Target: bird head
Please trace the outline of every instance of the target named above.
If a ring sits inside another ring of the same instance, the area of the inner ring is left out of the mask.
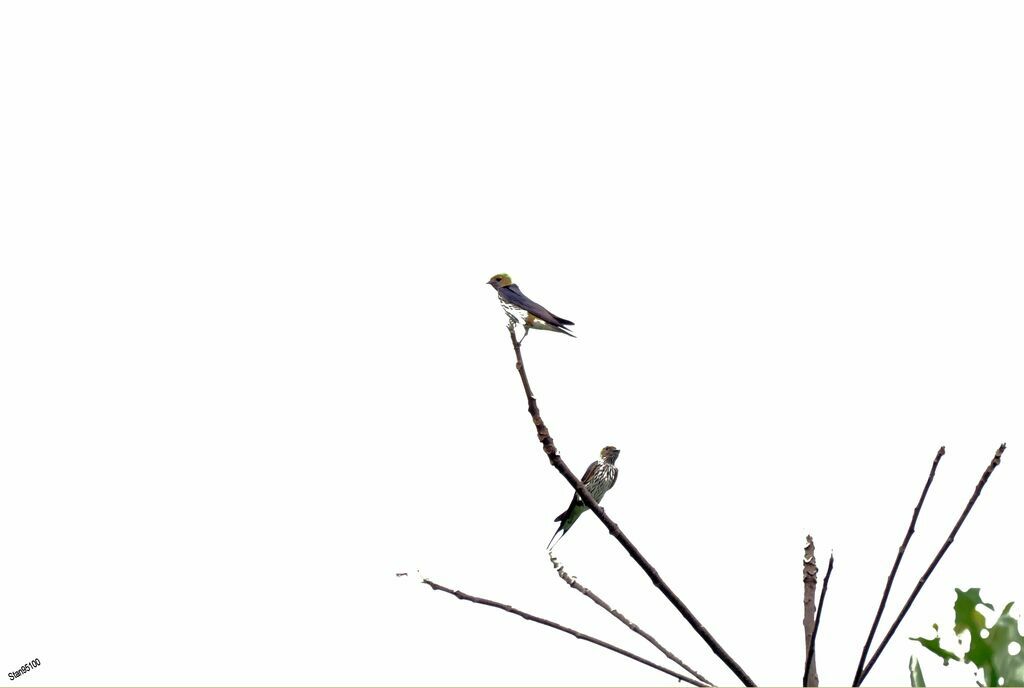
[[[509,286],[513,284],[512,280],[507,273],[500,273],[493,276],[487,283],[496,289]]]
[[[609,463],[614,464],[621,451],[613,446],[610,445],[605,447],[601,451],[601,459]]]

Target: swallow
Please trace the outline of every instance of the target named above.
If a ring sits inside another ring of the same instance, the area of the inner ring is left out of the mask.
[[[563,333],[571,337],[576,336],[565,327],[576,324],[571,321],[555,315],[545,308],[524,295],[517,285],[513,283],[508,274],[500,273],[493,276],[487,283],[493,287],[497,293],[502,306],[511,321],[524,326],[524,332],[521,343],[531,329],[545,330]]]
[[[581,479],[587,489],[597,502],[601,501],[603,497],[613,486],[617,480],[618,468],[614,465],[621,451],[613,446],[606,446],[601,451],[600,458],[589,465]],[[549,542],[548,551],[552,549],[560,532],[563,537],[581,515],[589,508],[575,491],[572,500],[568,508],[562,513],[556,516],[554,520],[561,523]]]

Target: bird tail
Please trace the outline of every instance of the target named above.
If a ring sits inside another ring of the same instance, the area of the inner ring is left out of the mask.
[[[551,324],[557,331],[575,338],[575,335],[567,329],[567,326],[574,326],[575,323],[567,319],[557,316],[553,316],[557,321]]]
[[[553,535],[547,547],[547,551],[551,551],[553,547],[556,543],[556,539],[560,534],[564,536],[563,524],[560,524]],[[562,538],[558,538],[559,540]]]
[[[587,508],[583,505],[574,497],[568,508],[553,520],[560,523],[559,527],[548,546],[549,551],[555,543],[555,538],[560,532],[563,537],[578,519],[586,510]]]

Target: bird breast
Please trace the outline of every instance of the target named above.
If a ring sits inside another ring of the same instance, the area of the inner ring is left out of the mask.
[[[601,465],[596,469],[595,474],[587,484],[587,488],[596,501],[600,502],[604,495],[611,486],[614,481],[617,471],[615,466],[606,463]]]
[[[517,320],[519,324],[525,323],[528,314],[527,311],[502,299],[499,299],[502,307],[509,316]]]

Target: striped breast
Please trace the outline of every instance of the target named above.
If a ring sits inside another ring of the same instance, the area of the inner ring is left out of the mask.
[[[507,315],[516,320],[518,324],[522,325],[526,323],[528,317],[532,317],[526,310],[507,301],[499,297],[500,302]]]
[[[617,468],[613,465],[609,463],[601,463],[595,470],[594,474],[586,484],[588,490],[596,501],[600,502],[604,495],[611,487],[614,483],[617,476]]]

